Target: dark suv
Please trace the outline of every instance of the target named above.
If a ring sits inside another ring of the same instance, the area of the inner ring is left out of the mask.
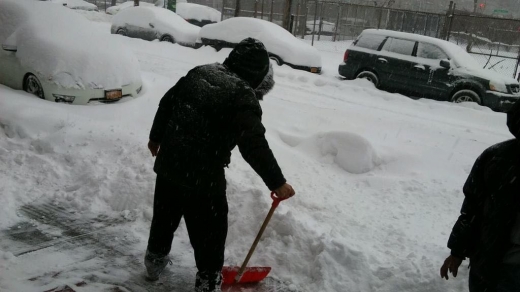
[[[339,67],[339,74],[347,79],[366,78],[379,88],[415,97],[424,97],[444,101],[461,102],[468,101],[477,103],[497,111],[505,111],[510,108],[512,104],[520,98],[520,84],[514,79],[501,76],[492,71],[483,69],[467,52],[458,46],[449,42],[434,38],[418,35],[393,31],[369,29],[364,31],[346,51],[344,57],[344,61]]]

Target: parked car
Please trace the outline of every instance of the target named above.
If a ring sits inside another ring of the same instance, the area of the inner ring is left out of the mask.
[[[315,73],[321,73],[321,57],[317,49],[297,39],[290,33],[276,24],[261,19],[240,17],[234,17],[215,24],[206,25],[200,29],[200,40],[202,44],[211,46],[219,50],[226,47],[232,48],[245,38],[250,37],[257,39],[263,42],[271,58],[276,61],[279,66],[286,64],[290,67]]]
[[[52,2],[52,3],[64,6],[71,9],[81,10],[92,11],[98,11],[98,7],[94,4],[81,0],[42,0],[45,1]]]
[[[151,41],[157,39],[161,41],[169,42],[191,47],[196,47],[200,27],[191,24],[175,13],[167,9],[159,7],[137,7],[132,7],[122,10],[113,17],[111,31],[112,34],[118,34],[134,38],[138,38]]]
[[[134,7],[134,2],[133,0],[131,1],[127,1],[123,3],[113,6],[109,7],[106,9],[106,13],[111,15],[115,15],[119,12],[127,8]],[[154,4],[142,1],[140,1],[139,6],[144,7],[151,7],[155,6]]]
[[[463,49],[455,44],[438,39],[414,34],[383,30],[368,29],[364,31],[345,52],[343,63],[339,65],[339,74],[348,79],[365,78],[374,83],[376,87],[405,94],[410,96],[430,98],[443,101],[460,102],[474,102],[498,111],[506,111],[520,96],[520,85],[515,79],[504,77],[493,71],[485,70]]]
[[[176,8],[176,13],[190,23],[197,26],[202,27],[208,24],[216,23],[221,21],[221,12],[213,8],[203,5],[196,4],[192,3],[177,3]]]
[[[138,60],[129,50],[110,37],[92,30],[89,21],[69,9],[57,5],[36,1],[2,0],[0,4],[0,55],[0,84],[19,90],[24,90],[46,100],[77,104],[86,104],[93,101],[110,102],[117,101],[126,96],[137,96],[141,90],[142,86]]]

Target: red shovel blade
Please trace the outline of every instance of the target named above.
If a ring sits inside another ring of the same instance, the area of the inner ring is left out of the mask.
[[[271,267],[247,267],[238,283],[254,283],[259,282],[266,278],[270,271],[271,271]],[[224,266],[222,270],[223,280],[223,284],[227,285],[234,284],[235,278],[237,274],[240,267],[237,266],[233,267]]]

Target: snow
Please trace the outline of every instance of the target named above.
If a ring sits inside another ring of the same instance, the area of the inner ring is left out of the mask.
[[[337,79],[337,67],[349,43],[317,42],[316,46],[323,57],[323,74],[317,75],[284,67],[275,67],[275,87],[262,103],[268,141],[286,176],[297,192],[295,197],[280,204],[266,230],[250,262],[252,266],[271,266],[273,277],[285,282],[296,291],[316,291],[325,292],[348,291],[458,292],[467,291],[467,261],[463,264],[456,279],[441,280],[437,272],[449,251],[446,246],[449,233],[458,215],[463,198],[461,188],[475,160],[486,147],[513,137],[507,130],[505,115],[474,104],[454,104],[423,99],[417,100],[378,90],[367,80],[341,81]],[[73,106],[40,100],[28,94],[0,86],[0,230],[18,230],[26,219],[20,207],[47,203],[79,218],[102,216],[119,219],[118,224],[95,227],[93,239],[88,244],[64,243],[21,255],[27,246],[0,235],[0,291],[20,292],[45,291],[61,285],[85,281],[88,285],[76,291],[107,291],[111,283],[129,283],[140,275],[151,220],[154,184],[153,160],[146,146],[152,121],[162,95],[193,66],[223,61],[231,50],[225,49],[218,52],[210,48],[192,49],[176,45],[112,36],[131,48],[139,59],[144,85],[141,97],[109,105],[91,106]],[[230,167],[226,169],[229,211],[229,232],[226,251],[225,265],[241,264],[271,204],[268,189],[235,149]],[[195,273],[193,256],[184,222],[174,237],[171,254],[175,261],[164,276],[176,279],[177,283],[171,291],[191,291]],[[66,240],[71,237],[43,219],[28,221],[37,229]],[[115,258],[95,243],[102,242],[117,253]],[[127,261],[128,256],[136,256],[138,263]],[[93,24],[94,31],[104,28]]]
[[[165,34],[169,34],[173,36],[176,42],[187,43],[194,44],[198,38],[200,27],[193,25],[189,23],[177,14],[167,9],[158,7],[133,7],[123,10],[114,17],[112,23],[114,26],[121,27],[126,25],[130,25],[142,28],[150,28],[151,23],[153,26],[153,30],[158,31],[161,35]]]
[[[217,10],[207,6],[191,3],[176,3],[176,13],[185,19],[192,19],[200,21],[207,20],[214,22],[221,22],[221,13]]]
[[[231,43],[238,43],[248,37],[253,37],[263,42],[269,52],[278,55],[286,62],[296,65],[301,65],[313,67],[321,67],[321,57],[316,49],[302,42],[280,26],[264,20],[252,18],[238,17],[228,19],[216,24],[205,25],[200,32],[200,37],[202,38],[225,41]]]
[[[91,11],[98,10],[97,6],[91,3],[81,0],[50,0],[50,2],[60,5],[64,5],[68,8],[73,9],[84,10]]]
[[[100,33],[93,32],[90,22],[69,9],[55,5],[49,5],[35,1],[27,1],[16,4],[28,14],[27,20],[4,42],[7,44],[16,45],[18,49],[16,55],[22,65],[33,70],[48,80],[66,88],[117,88],[140,80],[139,65],[136,57],[116,40]]]
[[[109,14],[114,15],[118,13],[118,12],[122,10],[130,7],[134,7],[134,1],[129,1],[125,2],[115,6],[112,6],[106,9],[106,13]],[[154,6],[154,4],[145,2],[140,2],[139,6],[144,7],[149,7]]]

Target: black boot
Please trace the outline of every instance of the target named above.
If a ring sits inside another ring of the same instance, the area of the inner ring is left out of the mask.
[[[147,250],[146,252],[145,259],[145,264],[147,271],[147,276],[148,280],[152,281],[156,281],[159,277],[166,267],[168,263],[172,264],[168,256],[163,256],[152,253]]]
[[[221,292],[222,277],[221,272],[198,272],[196,276],[195,292]]]

